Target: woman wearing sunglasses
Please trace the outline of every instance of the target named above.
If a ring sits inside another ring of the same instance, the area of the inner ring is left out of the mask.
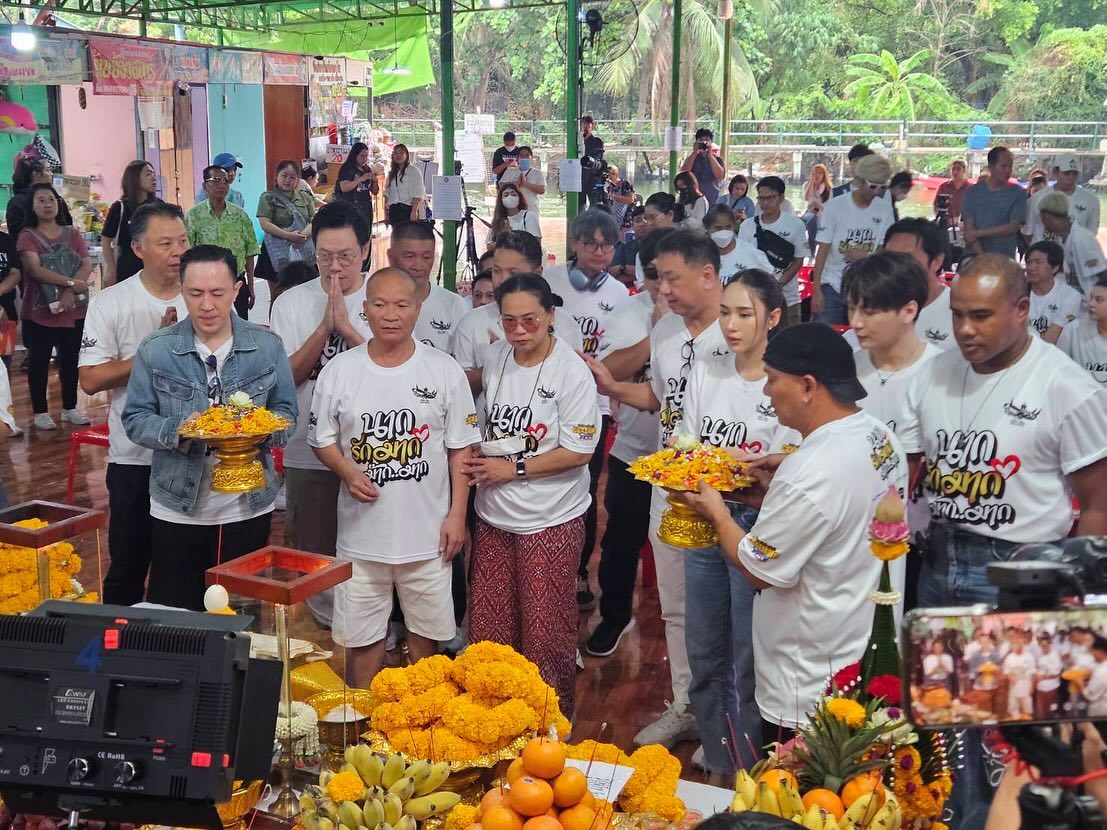
[[[462,467],[477,488],[476,505],[477,520],[471,573],[470,640],[489,640],[511,645],[538,666],[544,679],[555,688],[563,714],[571,719],[574,707],[578,613],[575,594],[577,572],[584,535],[584,515],[590,503],[588,465],[598,441],[600,423],[596,387],[589,369],[572,348],[553,334],[555,308],[562,303],[542,277],[517,273],[495,290],[506,339],[492,347],[483,369],[486,423],[483,450]]]

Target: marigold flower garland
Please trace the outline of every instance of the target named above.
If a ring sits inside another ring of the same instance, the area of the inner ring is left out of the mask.
[[[679,443],[675,446],[666,448],[638,459],[629,466],[628,470],[639,480],[668,489],[684,491],[697,489],[701,480],[714,489],[727,492],[749,486],[755,480],[744,473],[744,467],[718,447],[696,444]]]
[[[39,604],[40,596],[37,584],[37,553],[36,549],[0,543],[0,614],[16,614],[30,611]],[[86,602],[98,602],[98,595],[94,592],[84,593],[74,579],[81,569],[81,561],[71,543],[64,541],[46,548],[49,564],[49,590],[51,598],[63,598],[70,597]],[[34,518],[15,522],[14,526],[34,530],[45,528],[49,524],[41,519]]]
[[[681,820],[686,815],[686,808],[682,800],[676,796],[676,788],[681,772],[681,762],[669,753],[665,747],[657,744],[643,746],[628,756],[616,746],[589,740],[566,747],[568,757],[580,760],[594,759],[601,762],[629,766],[635,770],[619,796],[618,805],[625,813],[652,813],[672,822]]]
[[[843,722],[852,729],[860,728],[867,720],[866,708],[852,698],[836,697],[828,700],[826,704],[826,711],[836,719]]]
[[[229,404],[212,406],[207,410],[182,425],[180,432],[182,436],[202,439],[206,438],[268,435],[288,428],[292,425],[288,419],[278,415],[265,408],[251,405],[246,406]]]

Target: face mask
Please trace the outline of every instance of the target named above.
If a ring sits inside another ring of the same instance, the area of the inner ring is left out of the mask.
[[[531,158],[520,158],[517,163],[519,170],[524,172],[528,171],[531,167]]]
[[[735,235],[733,230],[719,230],[711,233],[710,237],[717,247],[721,249],[727,247],[733,240]]]
[[[508,209],[513,209],[519,207],[519,199],[517,196],[508,194],[503,196],[502,199],[503,206]]]

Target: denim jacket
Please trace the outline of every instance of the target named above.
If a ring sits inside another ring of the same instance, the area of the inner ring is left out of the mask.
[[[138,445],[153,449],[149,495],[161,504],[188,516],[196,511],[207,448],[206,442],[178,438],[177,429],[188,417],[209,407],[207,392],[207,368],[197,352],[191,320],[187,319],[147,336],[138,347],[127,388],[127,400],[121,420],[128,437]],[[295,384],[282,342],[276,334],[232,314],[233,345],[221,372],[222,387],[227,395],[240,390],[248,392],[255,403],[295,422],[298,414]],[[267,487],[246,494],[251,508],[259,510],[274,502],[279,487],[270,452],[260,454],[266,477]],[[263,447],[283,446],[288,437],[287,430],[273,435]]]

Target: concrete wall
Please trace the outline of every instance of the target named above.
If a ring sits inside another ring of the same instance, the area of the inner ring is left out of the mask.
[[[98,96],[93,94],[92,83],[84,83],[87,107],[81,110],[78,100],[79,87],[75,85],[58,86],[61,117],[61,153],[66,174],[92,176],[92,192],[97,193],[103,201],[111,202],[120,198],[120,180],[126,164],[143,155],[137,144],[135,112],[135,99],[128,96]]]
[[[266,161],[265,156],[263,86],[257,85],[209,84],[207,88],[208,110],[209,149],[211,156],[227,151],[239,158],[243,166],[233,187],[243,194],[246,212],[253,218],[260,196],[268,188],[265,179]],[[261,234],[255,218],[255,227]]]

